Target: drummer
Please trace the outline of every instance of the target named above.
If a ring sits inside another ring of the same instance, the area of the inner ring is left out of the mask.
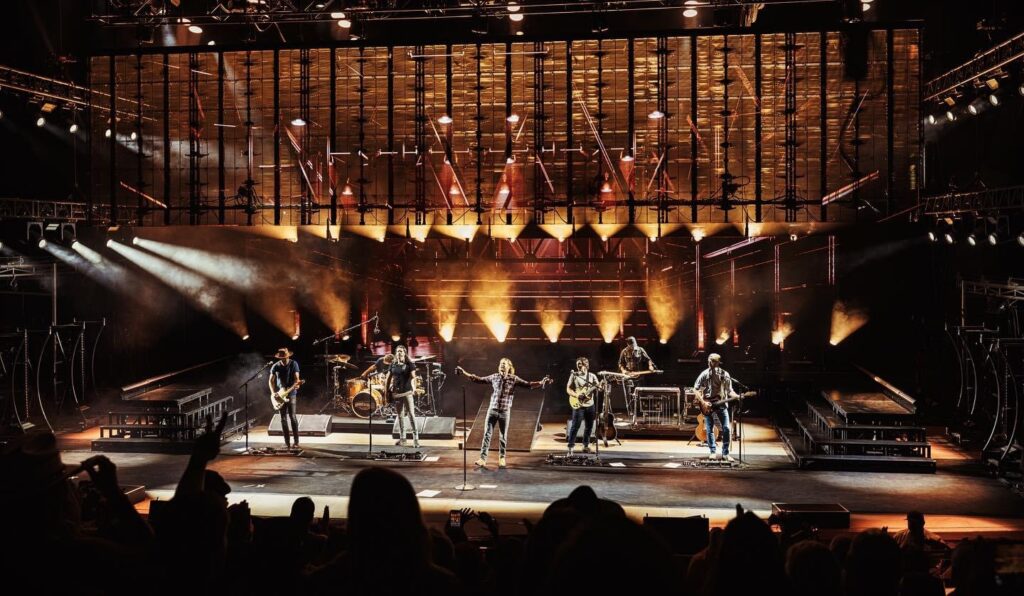
[[[379,374],[386,374],[388,370],[395,360],[394,354],[387,354],[378,359],[358,377],[365,380],[369,378],[371,374],[376,372]]]

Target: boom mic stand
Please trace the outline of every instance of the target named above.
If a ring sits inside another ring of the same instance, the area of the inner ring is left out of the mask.
[[[244,390],[244,410],[245,422],[244,426],[245,446],[244,453],[250,454],[249,441],[249,429],[250,425],[249,406],[248,386],[250,382],[261,376],[263,372],[273,365],[274,361],[272,360],[265,364],[255,373],[241,384],[237,387]]]

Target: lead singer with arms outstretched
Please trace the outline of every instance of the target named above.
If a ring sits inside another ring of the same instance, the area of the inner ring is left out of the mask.
[[[481,445],[480,458],[474,464],[479,467],[486,467],[492,434],[495,424],[499,426],[500,435],[499,440],[499,468],[506,468],[506,458],[507,432],[515,387],[544,388],[553,381],[547,375],[540,381],[530,382],[516,376],[512,362],[507,358],[500,359],[497,373],[481,377],[468,372],[460,366],[456,368],[456,374],[463,374],[473,382],[489,384],[493,387],[486,419],[486,428]]]

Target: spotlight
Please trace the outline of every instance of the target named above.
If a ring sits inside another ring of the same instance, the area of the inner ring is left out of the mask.
[[[630,153],[626,153],[620,157],[620,161],[628,163],[629,162],[633,162],[634,158]]]
[[[350,29],[352,26],[352,21],[346,18],[342,18],[338,20],[337,25],[341,28],[346,29]]]
[[[516,13],[520,11],[520,6],[514,1],[510,1],[507,5],[507,9],[509,13]]]
[[[927,117],[927,123],[930,124],[934,125],[936,123],[936,119],[934,115],[930,113]]]
[[[248,334],[246,334],[241,337],[242,341],[247,341],[250,339],[250,335]]]
[[[523,36],[524,34],[525,33],[521,30],[517,30],[515,33],[516,36]]]
[[[349,340],[351,336],[348,334],[346,334],[341,337],[342,342],[343,341],[347,341]]]
[[[685,18],[692,18],[697,16],[698,12],[696,9],[692,8],[686,8],[682,13]]]
[[[394,342],[398,342],[401,340],[401,336],[397,334],[393,334],[390,339]]]
[[[934,231],[928,231],[927,236],[928,240],[933,242],[937,241],[937,237]]]
[[[108,247],[109,248],[113,246],[115,242],[113,239],[108,239],[105,244],[107,248]]]
[[[977,104],[973,103],[968,106],[967,111],[972,115],[977,115],[979,112],[979,108]]]
[[[189,31],[194,34],[201,34],[203,31],[202,27],[198,25],[194,24],[193,24],[188,27]]]
[[[871,4],[870,3],[862,2],[862,10],[863,12],[867,12],[871,8]]]
[[[109,128],[107,128],[104,134],[105,138],[111,138],[112,134],[112,130]]]
[[[943,235],[944,239],[946,243],[951,245],[954,243],[954,239],[952,233],[947,231]]]
[[[1024,232],[1023,232],[1019,234],[1018,233],[1017,240],[1018,244],[1023,247],[1024,247]]]
[[[1000,103],[1000,101],[998,97],[995,93],[993,93],[988,96],[988,100],[990,104],[994,106],[998,106]]]
[[[347,15],[343,12],[331,12],[330,15],[331,19],[337,20],[346,19]]]
[[[1018,93],[1023,96],[1024,96],[1024,83],[1021,83],[1018,87]]]
[[[291,121],[291,125],[299,127],[307,125],[306,124],[306,122],[300,117],[296,117]]]
[[[946,119],[951,122],[955,121],[956,117],[954,113],[950,110],[946,110],[945,115]]]
[[[133,237],[131,243],[134,246],[138,246],[139,244],[139,238],[137,237]]]
[[[299,335],[297,333],[290,338],[294,341],[299,339]]]
[[[216,44],[217,43],[213,40],[209,40],[207,43],[208,46],[215,46]]]
[[[137,138],[137,133],[134,131],[130,133],[130,140],[135,141]]]
[[[998,236],[996,232],[991,232],[987,234],[987,239],[988,243],[992,246],[996,245],[998,241]]]
[[[798,235],[795,233],[791,233],[789,236],[789,240],[791,241],[795,241],[798,239]]]
[[[656,120],[664,118],[664,113],[659,110],[656,109],[648,114],[648,118],[654,120]]]
[[[666,338],[661,338],[660,340],[659,338],[659,343],[663,345],[668,343]]]
[[[518,115],[513,113],[509,115],[506,119],[507,122],[511,124],[516,124],[518,123],[520,119]]]
[[[448,114],[440,116],[437,120],[439,124],[444,125],[448,125],[452,124],[453,120]]]
[[[38,247],[41,249],[45,249],[46,248],[48,243],[45,239],[40,239],[38,243]]]
[[[519,13],[513,13],[509,15],[509,17],[510,21],[515,22],[522,22],[525,18],[523,14]]]
[[[72,123],[69,127],[69,133],[73,134],[77,132],[78,131],[78,127],[77,123]]]
[[[38,127],[42,127],[45,125],[46,121],[44,117],[43,116],[39,116],[36,121],[36,126]]]
[[[967,237],[967,243],[971,246],[973,247],[977,245],[977,239],[974,233],[970,233]]]

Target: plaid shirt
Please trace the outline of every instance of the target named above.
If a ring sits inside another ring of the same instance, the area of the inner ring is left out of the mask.
[[[701,372],[694,384],[694,389],[701,391],[705,399],[713,403],[730,396],[733,391],[731,377],[724,369],[718,367],[718,373],[714,372],[709,368]]]
[[[493,389],[488,409],[504,412],[510,409],[514,396],[514,389],[516,386],[531,387],[529,382],[515,375],[502,375],[499,373],[495,373],[482,377],[478,377],[474,380],[479,383],[490,383]]]
[[[649,369],[651,359],[644,348],[638,348],[639,356],[635,354],[631,347],[626,347],[620,354],[618,365],[620,369],[630,372],[640,372]]]

